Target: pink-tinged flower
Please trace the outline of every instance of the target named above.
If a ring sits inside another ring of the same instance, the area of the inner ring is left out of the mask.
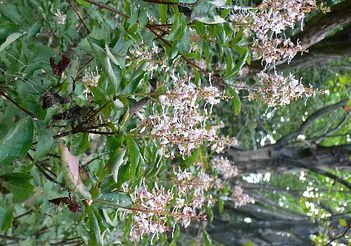
[[[252,204],[255,203],[255,200],[247,194],[243,193],[243,188],[242,190],[241,186],[236,185],[233,190],[232,194],[232,198],[234,202],[235,206],[235,207],[239,207],[252,203]]]
[[[173,157],[172,147],[177,147],[181,155],[189,155],[194,149],[198,148],[201,144],[211,142],[218,139],[215,128],[207,126],[209,117],[207,112],[202,113],[199,104],[200,98],[212,107],[219,102],[221,95],[218,89],[214,87],[197,88],[194,84],[189,81],[181,80],[177,80],[172,90],[167,91],[164,95],[159,96],[159,110],[154,109],[155,113],[142,122],[140,128],[145,134],[148,129],[150,135],[160,140],[160,154],[166,157]]]
[[[275,74],[267,74],[262,72],[257,75],[257,79],[258,83],[256,86],[256,92],[252,92],[249,96],[249,99],[256,99],[258,98],[263,100],[271,107],[279,105],[282,106],[303,97],[308,98],[315,95],[316,91],[312,88],[307,88],[302,85],[300,81],[294,78],[291,74],[287,77],[281,75]]]
[[[256,10],[244,11],[231,15],[231,20],[236,24],[244,25],[244,31],[247,37],[251,36],[253,40],[253,47],[252,49],[255,57],[262,60],[265,65],[274,65],[278,61],[287,59],[289,63],[293,57],[299,52],[303,52],[304,48],[298,42],[295,44],[289,39],[285,38],[285,30],[289,28],[293,28],[304,19],[306,13],[310,12],[316,8],[316,4],[315,0],[263,0]]]
[[[237,176],[239,172],[237,167],[226,158],[227,157],[217,157],[213,158],[212,163],[213,168],[215,169],[222,175],[223,179],[228,179]]]

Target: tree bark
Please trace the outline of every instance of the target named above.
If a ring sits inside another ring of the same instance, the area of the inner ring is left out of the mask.
[[[315,66],[323,66],[337,59],[351,56],[351,25],[346,28],[335,35],[331,37],[326,39],[319,43],[309,48],[308,52],[302,55],[298,55],[294,58],[290,64],[284,63],[276,67],[277,71],[298,70],[309,68]]]
[[[288,213],[279,209],[266,207],[259,204],[244,206],[245,207],[235,208],[232,204],[227,204],[223,214],[217,214],[213,222],[206,228],[214,240],[225,245],[245,245],[246,242],[250,241],[256,245],[313,245],[310,239],[310,235],[317,233],[317,225],[311,222],[307,216],[303,215],[299,215],[292,213]],[[251,222],[244,222],[243,218],[250,218]]]
[[[291,169],[302,168],[295,162],[288,161],[293,160],[308,163],[309,166],[321,169],[328,168],[350,168],[351,164],[349,157],[351,154],[351,145],[344,145],[327,147],[317,146],[315,148],[309,147],[290,147],[288,146],[276,148],[275,144],[271,146],[255,150],[244,151],[233,149],[229,150],[226,154],[235,164],[241,172],[246,173],[265,171],[272,171],[283,172]]]

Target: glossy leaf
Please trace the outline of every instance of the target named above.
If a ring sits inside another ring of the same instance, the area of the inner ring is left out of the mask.
[[[111,58],[110,58],[105,50],[96,44],[91,41],[89,41],[90,44],[96,56],[97,60],[101,66],[102,66],[103,70],[107,77],[109,82],[107,90],[108,90],[108,94],[111,94],[116,93],[119,87],[120,83],[120,77],[116,76],[116,75],[111,63]]]
[[[94,204],[95,204],[100,207],[105,208],[112,208],[117,209],[122,207],[123,208],[131,207],[132,201],[130,197],[127,193],[117,192],[111,192],[109,193],[102,193],[98,198],[94,200]]]
[[[113,178],[116,183],[118,179],[118,174],[120,166],[123,164],[124,160],[123,158],[124,158],[126,151],[125,149],[119,148],[114,152],[107,163],[105,168],[108,173],[108,174],[112,175]]]
[[[98,219],[95,214],[92,207],[87,207],[86,211],[87,210],[89,222],[90,241],[90,242],[92,246],[102,246],[103,244],[103,239],[99,224]]]
[[[5,136],[0,140],[0,164],[4,165],[10,163],[14,160],[18,159],[23,158],[30,148],[32,143],[33,137],[33,123],[31,118],[23,118],[15,123],[9,130]]]
[[[0,53],[4,50],[20,37],[24,35],[26,33],[14,33],[10,34],[6,39],[5,42],[0,45]]]
[[[11,229],[13,218],[13,208],[11,208],[5,205],[0,203],[0,231],[7,231],[10,227]]]
[[[22,202],[28,199],[32,194],[34,187],[30,182],[32,178],[30,175],[22,173],[7,173],[0,176],[0,183],[2,183],[2,186],[6,188],[6,190],[7,190],[13,194],[13,201],[16,202]]]

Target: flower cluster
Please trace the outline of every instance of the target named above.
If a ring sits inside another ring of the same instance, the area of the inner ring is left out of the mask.
[[[163,188],[159,188],[157,186],[150,192],[145,187],[139,188],[135,191],[132,197],[133,203],[131,210],[133,214],[133,225],[130,232],[130,237],[132,241],[138,240],[144,236],[148,235],[157,236],[169,230],[167,223],[168,218],[173,218],[174,222],[176,223],[180,222],[183,227],[187,227],[192,220],[199,220],[205,217],[201,215],[197,215],[195,209],[185,204],[185,199],[179,197],[175,198],[173,193],[169,190],[167,191]]]
[[[299,80],[295,79],[293,75],[290,74],[288,77],[276,74],[267,74],[262,72],[257,75],[257,79],[259,82],[256,89],[258,91],[253,92],[249,95],[249,99],[251,100],[259,98],[263,100],[271,107],[279,105],[285,105],[290,103],[290,102],[302,97],[306,97],[307,98],[315,95],[316,91],[312,88],[307,88],[303,86]]]
[[[168,211],[167,205],[172,198],[172,194],[170,192],[166,192],[164,188],[159,189],[156,187],[150,192],[145,188],[140,188],[136,190],[132,198],[133,202],[134,221],[134,225],[131,230],[130,234],[131,240],[137,240],[141,237],[145,235],[155,235],[166,232],[168,229],[165,222],[165,216]]]
[[[277,61],[287,59],[289,63],[298,52],[303,52],[304,50],[299,43],[295,44],[289,39],[278,38],[272,39],[255,39],[252,48],[254,57],[262,58],[262,61],[266,64],[275,64]]]
[[[304,18],[305,14],[313,10],[316,6],[315,0],[264,0],[256,12],[252,15],[253,21],[251,26],[255,35],[253,47],[254,54],[267,64],[274,64],[276,61],[286,59],[289,61],[299,52],[305,50],[297,43],[295,46],[290,39],[284,39],[284,30],[289,27],[294,28],[295,24]]]
[[[190,199],[189,205],[195,209],[202,209],[206,202],[212,202],[211,197],[207,197],[206,192],[213,187],[215,183],[215,179],[204,172],[203,168],[198,168],[196,174],[197,175],[192,174],[192,173],[185,170],[183,171],[179,170],[178,172],[174,172],[175,180],[176,187],[179,195],[182,196],[186,196]]]
[[[277,61],[287,59],[289,61],[299,52],[305,51],[304,49],[299,43],[295,44],[289,39],[285,39],[284,31],[288,28],[294,28],[296,24],[304,19],[306,13],[310,12],[317,7],[315,0],[265,0],[253,11],[247,11],[231,16],[232,21],[241,23],[247,26],[246,31],[247,35],[253,34],[253,53],[257,58],[261,58],[263,63],[267,65],[275,64]]]
[[[151,48],[145,45],[141,45],[133,47],[129,50],[127,57],[129,61],[127,64],[127,66],[138,64],[146,63],[145,69],[150,72],[152,72],[158,70],[166,71],[170,70],[170,69],[167,63],[167,60],[159,58],[159,54],[160,54],[162,49],[154,44],[155,45]]]
[[[91,93],[90,90],[91,87],[95,87],[98,86],[98,82],[100,78],[100,75],[97,68],[96,68],[94,72],[92,69],[87,69],[84,74],[82,78],[82,82],[83,82],[84,89],[83,93],[86,95],[90,93]]]
[[[194,84],[189,81],[183,80],[177,80],[173,89],[168,91],[159,97],[160,110],[153,110],[156,112],[141,123],[141,133],[148,129],[151,136],[158,138],[161,146],[160,150],[162,155],[168,157],[173,157],[174,153],[170,150],[172,146],[177,146],[182,155],[189,155],[193,149],[198,147],[205,142],[215,142],[220,140],[216,133],[218,127],[214,126],[209,126],[206,124],[209,117],[205,107],[205,113],[201,112],[198,100],[202,98],[206,103],[212,106],[219,103],[221,96],[218,89],[214,87],[197,88]]]
[[[243,190],[241,187],[241,186],[236,185],[233,190],[232,194],[232,198],[234,202],[235,206],[235,207],[239,207],[252,203],[252,204],[255,203],[255,200],[247,194],[243,192]]]
[[[66,14],[62,14],[60,10],[56,10],[58,11],[53,15],[55,15],[57,23],[60,25],[65,25],[66,21],[66,16],[67,18]]]
[[[217,157],[217,156],[212,159],[212,165],[214,169],[216,169],[223,178],[224,179],[228,179],[237,176],[239,172],[237,167],[232,164],[227,158],[222,156],[221,157]]]

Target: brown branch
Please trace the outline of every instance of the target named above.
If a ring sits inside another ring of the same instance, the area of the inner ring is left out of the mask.
[[[82,0],[96,6],[102,9],[108,10],[126,19],[130,18],[129,17],[129,16],[122,12],[114,8],[104,4],[98,2],[94,0]]]
[[[315,112],[306,119],[300,126],[296,131],[284,136],[276,142],[275,146],[280,147],[281,147],[288,144],[290,140],[294,139],[299,135],[303,134],[312,123],[320,117],[331,112],[340,108],[347,104],[347,98],[336,103],[320,109]]]
[[[26,239],[12,236],[0,235],[0,238],[7,240],[19,242],[20,241],[22,241]]]
[[[336,28],[345,26],[351,23],[351,1],[347,0],[339,3],[331,7],[331,11],[327,13],[320,13],[315,16],[309,20],[303,31],[297,34],[292,40],[297,40],[301,41],[302,48],[308,48],[317,43],[318,43],[324,39]]]

